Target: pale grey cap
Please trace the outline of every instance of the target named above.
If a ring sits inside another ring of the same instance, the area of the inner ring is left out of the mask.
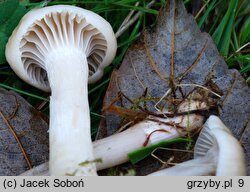
[[[90,11],[77,7],[66,5],[57,5],[29,11],[22,19],[19,24],[13,32],[6,46],[6,52],[5,52],[7,61],[18,76],[28,83],[44,91],[51,91],[47,77],[46,68],[44,64],[44,59],[47,53],[56,48],[62,46],[73,46],[78,48],[86,54],[89,68],[89,83],[95,82],[102,77],[104,68],[111,63],[116,54],[117,44],[115,36],[112,28],[108,22],[100,16]]]
[[[206,156],[208,152],[209,153],[214,154],[217,163],[216,174],[218,176],[242,176],[246,175],[246,162],[244,152],[242,147],[237,139],[233,135],[231,132],[217,116],[211,115],[207,120],[196,142],[194,150],[194,159]]]

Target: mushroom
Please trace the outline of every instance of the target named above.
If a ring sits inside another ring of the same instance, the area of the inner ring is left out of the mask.
[[[206,122],[198,138],[194,148],[194,159],[176,165],[170,168],[168,168],[149,174],[149,176],[188,176],[186,175],[194,176],[205,175],[228,176],[246,176],[246,167],[245,156],[242,148],[238,140],[234,137],[230,131],[217,116],[211,115]]]
[[[96,164],[98,170],[100,170],[108,168],[124,163],[128,161],[128,153],[149,145],[158,143],[164,140],[168,140],[176,138],[185,136],[189,132],[199,129],[203,125],[204,117],[198,114],[190,114],[169,118],[163,117],[159,117],[150,115],[142,121],[128,128],[127,130],[93,142],[94,153],[95,159],[100,159],[103,161]],[[179,107],[178,112],[186,112],[189,110],[198,110],[207,109],[207,105],[203,102],[197,101],[187,101],[182,103]],[[48,162],[37,167],[22,174],[23,176],[36,175],[49,175],[48,170]],[[187,103],[191,103],[188,106]]]
[[[169,140],[185,136],[189,133],[203,126],[204,116],[197,114],[190,114],[188,115],[184,115],[173,117],[159,117],[150,115],[144,120],[138,123],[126,130],[117,134],[104,138],[93,143],[94,149],[94,153],[96,158],[102,158],[102,163],[97,163],[97,169],[100,170],[108,168],[124,163],[128,161],[128,154],[136,150],[149,145],[158,143],[165,140]],[[185,101],[178,107],[178,112],[184,112],[207,108],[205,102],[196,101]]]
[[[101,78],[104,68],[111,63],[115,55],[117,46],[116,39],[109,23],[98,15],[92,12],[78,7],[63,5],[57,5],[34,10],[26,14],[22,19],[19,24],[10,37],[6,47],[6,57],[9,64],[18,76],[28,83],[44,91],[51,91],[50,106],[50,126],[49,130],[50,148],[50,175],[96,175],[96,170],[90,132],[90,118],[88,100],[88,82],[91,83],[95,82]],[[78,165],[83,162],[89,162],[82,166]]]

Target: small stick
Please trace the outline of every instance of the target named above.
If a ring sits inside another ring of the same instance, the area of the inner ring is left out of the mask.
[[[121,25],[118,30],[115,34],[116,38],[117,38],[122,35],[124,31],[128,29],[142,14],[142,12],[140,11],[131,18],[131,17],[134,12],[134,10],[132,10],[125,19],[124,21]],[[145,7],[149,8],[157,1],[153,0]],[[137,2],[135,6],[137,6],[137,3],[139,2]]]
[[[208,4],[210,1],[211,0],[208,0],[202,7],[199,11],[195,16],[196,21],[197,19],[205,8]]]

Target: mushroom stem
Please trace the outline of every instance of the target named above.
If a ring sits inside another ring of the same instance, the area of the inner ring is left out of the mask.
[[[169,140],[184,136],[190,131],[192,131],[202,126],[203,121],[203,117],[195,114],[188,117],[187,115],[179,117],[169,118],[149,117],[143,121],[138,123],[126,130],[120,133],[93,142],[94,150],[94,154],[96,158],[101,158],[103,163],[96,163],[97,170],[100,170],[118,165],[128,161],[128,153],[141,148],[149,145],[158,143],[164,140]],[[187,122],[190,121],[191,126],[187,128]],[[183,128],[176,128],[177,125]]]
[[[86,55],[78,50],[73,48],[55,48],[46,58],[45,63],[48,75],[48,79],[51,87],[52,93],[50,100],[50,127],[49,131],[50,141],[50,175],[96,175],[96,171],[95,164],[90,162],[94,160],[94,158],[90,130],[90,120],[88,98],[88,65]],[[84,166],[79,166],[80,163],[89,161],[91,161]]]
[[[233,136],[231,132],[223,123],[217,116],[211,115],[206,122],[199,136],[195,145],[194,152],[194,159],[179,164],[170,168],[158,171],[148,175],[152,176],[156,176],[187,175],[193,176],[204,175],[209,175],[213,174],[217,176],[242,176],[246,175],[246,165],[244,152],[238,140]]]
[[[163,118],[152,116],[148,116],[145,120],[138,123],[131,127],[125,131],[105,138],[94,142],[93,144],[94,148],[94,154],[96,158],[102,158],[102,163],[97,163],[97,170],[99,170],[115,166],[128,161],[128,153],[141,148],[150,144],[155,144],[159,142],[164,140],[168,140],[184,136],[189,132],[190,132],[201,127],[204,121],[204,117],[198,114],[190,114],[188,115],[179,116],[171,118]],[[205,109],[207,108],[207,103],[198,101],[191,100],[193,101],[184,101],[179,105],[178,112],[186,112],[190,110]],[[145,144],[145,141],[149,141]]]

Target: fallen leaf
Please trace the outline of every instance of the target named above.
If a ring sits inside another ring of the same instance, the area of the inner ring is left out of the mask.
[[[211,37],[206,33],[202,33],[198,27],[192,15],[187,13],[182,1],[178,0],[169,0],[166,6],[160,12],[156,26],[154,28],[145,30],[141,38],[130,47],[119,69],[113,72],[109,86],[104,99],[103,105],[105,109],[112,105],[126,109],[133,109],[141,112],[141,108],[146,109],[151,112],[156,113],[155,105],[171,87],[172,91],[171,94],[164,98],[160,104],[163,107],[168,105],[168,110],[174,111],[180,101],[188,96],[199,97],[203,99],[212,99],[215,103],[217,107],[216,113],[222,120],[232,131],[235,137],[239,139],[245,149],[248,165],[248,174],[250,174],[250,139],[250,90],[246,83],[237,70],[228,70],[228,66],[220,55]],[[112,134],[129,120],[125,121],[124,117],[104,109],[105,121],[101,123],[97,138],[99,139]],[[140,164],[136,167],[138,175],[143,175],[149,173],[159,168],[160,164],[151,159],[151,161]],[[117,98],[121,94],[127,96]],[[211,94],[212,91],[218,95]],[[205,87],[208,91],[200,87]],[[214,113],[210,110],[210,114]]]
[[[41,113],[37,111],[23,98],[16,93],[12,91],[8,91],[4,89],[0,88],[0,156],[0,175],[5,176],[18,175],[29,169],[33,167],[41,164],[48,160],[49,147],[48,138],[48,123],[46,117]]]

